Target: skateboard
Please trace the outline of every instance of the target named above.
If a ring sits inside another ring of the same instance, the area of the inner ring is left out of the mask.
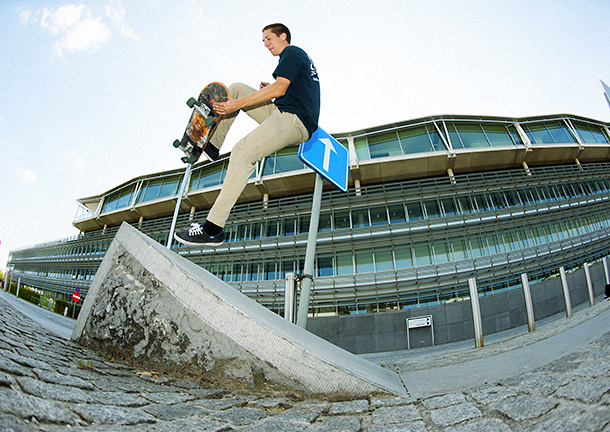
[[[217,82],[213,82],[206,86],[201,92],[198,99],[191,98],[187,101],[187,105],[193,110],[183,136],[181,140],[175,140],[173,144],[175,148],[179,148],[187,155],[181,159],[183,162],[192,164],[196,162],[208,144],[218,124],[220,116],[214,111],[212,102],[226,102],[229,97],[228,89],[224,84]]]

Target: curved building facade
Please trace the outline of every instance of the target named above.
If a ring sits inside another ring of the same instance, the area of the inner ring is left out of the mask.
[[[560,267],[571,269],[610,255],[610,124],[571,114],[522,118],[459,116],[430,117],[334,135],[350,152],[350,189],[344,194],[326,183],[322,201],[310,314],[314,316],[361,314],[448,304],[468,296],[468,278],[476,277],[480,295],[502,292],[521,286],[520,273],[527,273],[532,281],[548,278]],[[227,242],[218,248],[186,247],[174,243],[171,248],[272,310],[283,313],[286,272],[302,272],[310,217],[315,174],[300,162],[293,146],[261,160],[225,227]],[[24,283],[44,290],[48,295],[68,296],[77,284],[84,295],[120,223],[126,221],[165,245],[184,170],[173,170],[135,178],[99,195],[78,199],[80,210],[72,224],[82,232],[78,236],[11,251],[9,264]],[[225,175],[228,157],[212,162],[201,162],[194,166],[182,204],[177,229],[184,229],[194,220],[202,221],[218,194]]]

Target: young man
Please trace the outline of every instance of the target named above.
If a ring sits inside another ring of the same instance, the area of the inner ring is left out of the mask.
[[[222,116],[216,131],[210,142],[214,147],[205,152],[213,159],[218,158],[218,152],[230,127],[240,110],[245,112],[260,124],[257,128],[237,143],[231,153],[226,176],[220,193],[210,211],[204,224],[195,223],[187,230],[175,233],[174,238],[182,244],[219,246],[224,242],[224,226],[232,208],[241,194],[254,170],[257,161],[285,147],[299,144],[307,140],[317,128],[320,106],[320,89],[317,71],[310,57],[301,49],[292,45],[290,31],[282,24],[270,24],[263,29],[263,42],[272,55],[279,56],[278,65],[273,73],[274,83],[261,83],[259,91],[240,83],[232,84],[229,88],[229,101],[222,103],[215,103],[214,110]]]

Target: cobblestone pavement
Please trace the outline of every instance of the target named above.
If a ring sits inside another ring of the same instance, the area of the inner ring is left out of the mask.
[[[205,388],[183,379],[142,375],[137,370],[109,361],[99,354],[68,341],[45,329],[0,300],[0,431],[17,431],[229,431],[335,432],[342,431],[444,431],[448,432],[477,431],[610,431],[610,331],[581,350],[529,372],[474,388],[420,399],[376,396],[358,400],[327,400],[299,396],[291,393],[257,394]],[[451,356],[446,352],[440,356]]]

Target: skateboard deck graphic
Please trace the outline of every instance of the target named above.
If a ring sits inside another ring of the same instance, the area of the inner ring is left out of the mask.
[[[174,140],[174,147],[179,148],[187,155],[181,159],[186,163],[193,163],[197,161],[209,142],[218,124],[220,116],[214,111],[212,102],[226,102],[229,96],[227,87],[223,84],[218,82],[213,82],[205,87],[201,92],[197,100],[191,98],[187,101],[187,105],[193,109],[192,113],[182,138],[182,140]]]

